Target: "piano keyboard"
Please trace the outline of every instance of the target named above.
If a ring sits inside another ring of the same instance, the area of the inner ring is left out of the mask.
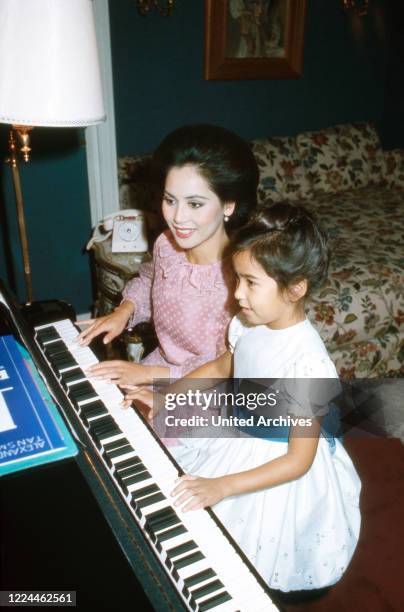
[[[59,322],[35,327],[35,339],[63,389],[89,439],[134,518],[142,529],[155,553],[183,600],[186,609],[198,612],[212,611],[216,612],[253,612],[277,610],[259,577],[235,543],[231,541],[217,519],[204,509],[184,513],[173,507],[170,494],[180,469],[136,410],[122,408],[123,395],[116,385],[87,378],[84,369],[99,362],[90,348],[80,346],[74,341],[79,332],[69,319]]]

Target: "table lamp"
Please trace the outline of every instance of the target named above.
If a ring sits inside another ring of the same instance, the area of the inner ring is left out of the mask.
[[[34,126],[78,128],[97,124],[105,119],[92,0],[0,0],[0,122],[10,124],[9,143],[10,156],[7,161],[11,163],[26,288],[29,303],[33,298],[32,280],[22,192],[18,164],[18,146],[25,161],[29,161],[29,134]]]

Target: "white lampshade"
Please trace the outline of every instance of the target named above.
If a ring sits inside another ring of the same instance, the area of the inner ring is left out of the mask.
[[[105,119],[92,0],[0,0],[0,122],[4,123],[37,126],[70,127],[86,126],[98,123]]]

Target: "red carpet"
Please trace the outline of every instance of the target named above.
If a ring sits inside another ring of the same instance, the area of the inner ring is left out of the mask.
[[[398,439],[368,438],[346,438],[345,446],[353,461],[362,481],[361,504],[362,522],[359,544],[344,578],[316,601],[284,604],[284,611],[331,612],[355,611],[378,612],[396,612],[404,610],[404,447]]]

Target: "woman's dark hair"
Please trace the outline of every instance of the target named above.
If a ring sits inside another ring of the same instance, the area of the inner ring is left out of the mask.
[[[313,214],[301,206],[295,206],[286,202],[282,202],[269,206],[264,206],[258,210],[248,223],[237,232],[232,241],[233,253],[249,251],[251,255],[262,267],[268,275],[275,279],[281,289],[285,289],[305,278],[308,284],[307,296],[320,287],[327,277],[329,261],[329,252],[327,235],[318,222]]]
[[[156,150],[153,156],[153,164],[155,177],[160,186],[164,185],[166,177],[171,168],[189,165],[194,165],[209,184],[210,188],[218,197],[222,203],[235,202],[236,206],[226,226],[230,230],[240,226],[246,222],[257,203],[257,188],[259,177],[258,167],[254,155],[245,141],[234,133],[222,127],[206,124],[182,126],[165,137]]]

